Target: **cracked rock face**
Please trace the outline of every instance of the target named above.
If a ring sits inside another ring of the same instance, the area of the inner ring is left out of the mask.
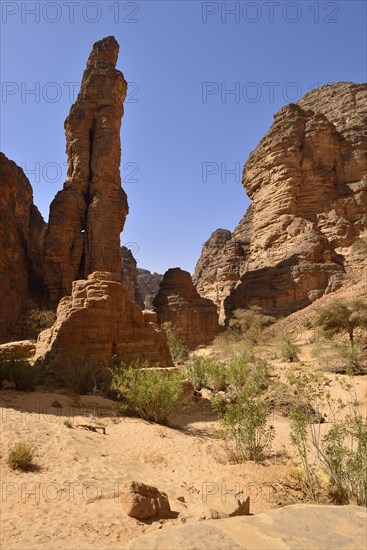
[[[247,160],[243,174],[243,184],[252,203],[244,218],[229,238],[220,247],[213,235],[206,244],[196,268],[194,280],[201,295],[212,298],[221,310],[222,318],[232,316],[235,309],[258,305],[268,314],[283,316],[306,306],[324,294],[335,290],[343,284],[347,273],[362,273],[360,258],[353,250],[367,239],[367,188],[366,184],[367,162],[367,138],[365,134],[367,105],[367,85],[342,82],[336,84],[323,86],[306,94],[298,103],[285,106],[274,117],[274,123]]]
[[[66,147],[68,158],[68,168],[67,179],[62,190],[57,194],[50,207],[50,214],[45,246],[45,281],[50,306],[55,307],[61,298],[71,293],[72,282],[78,279],[83,279],[95,271],[106,271],[119,274],[121,269],[120,244],[120,234],[123,229],[128,210],[127,196],[121,187],[120,166],[121,151],[120,136],[121,121],[123,114],[123,102],[126,96],[127,84],[122,73],[115,68],[119,50],[119,45],[113,37],[108,37],[95,43],[85,69],[78,98],[71,108],[69,115],[65,121]]]

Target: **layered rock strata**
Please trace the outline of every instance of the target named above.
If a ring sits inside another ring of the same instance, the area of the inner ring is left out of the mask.
[[[342,82],[336,84],[323,86],[306,94],[297,104],[286,105],[275,116],[273,125],[246,162],[243,173],[243,184],[252,203],[244,218],[232,234],[215,232],[205,245],[193,278],[201,295],[213,299],[224,317],[231,317],[235,309],[258,305],[268,314],[283,316],[306,306],[324,294],[334,291],[344,283],[346,274],[361,271],[355,248],[367,242],[367,139],[366,135],[367,85]]]
[[[63,369],[68,368],[75,360],[104,362],[116,355],[120,361],[128,362],[137,359],[164,367],[173,366],[167,343],[165,332],[145,317],[137,304],[129,299],[128,292],[119,279],[120,275],[103,272],[95,272],[86,279],[73,282],[71,296],[64,297],[60,302],[57,309],[57,319],[54,325],[40,334],[38,338],[34,360],[41,362],[48,367],[48,371],[62,378]]]

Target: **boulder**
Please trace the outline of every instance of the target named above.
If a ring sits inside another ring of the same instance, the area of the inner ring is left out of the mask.
[[[172,514],[168,498],[166,493],[160,491],[155,487],[134,481],[131,481],[120,494],[120,502],[123,510],[131,517],[142,520],[151,519],[169,518]]]

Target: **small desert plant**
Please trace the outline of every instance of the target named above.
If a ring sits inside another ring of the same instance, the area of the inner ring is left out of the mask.
[[[261,308],[254,306],[248,309],[239,309],[235,310],[233,318],[229,322],[229,328],[241,338],[246,338],[251,344],[258,344],[263,334],[264,330],[274,322],[274,318],[270,316],[261,313]]]
[[[162,328],[166,331],[168,345],[171,353],[172,359],[175,361],[179,361],[183,360],[187,358],[189,354],[188,348],[184,342],[180,340],[178,336],[172,327],[171,322],[166,322],[162,324]]]
[[[299,348],[297,345],[289,335],[285,335],[282,340],[281,355],[284,361],[293,362],[298,360]]]
[[[272,442],[275,436],[275,432],[274,427],[268,424],[270,413],[267,404],[251,396],[250,398],[241,398],[235,403],[225,405],[218,400],[213,404],[217,412],[221,418],[221,424],[222,428],[221,433],[224,438],[234,443],[235,448],[234,457],[237,460],[247,460],[262,461],[270,450]]]
[[[335,300],[320,309],[316,322],[318,326],[322,327],[326,335],[330,337],[337,334],[347,333],[351,345],[353,347],[354,343],[355,330],[358,328],[367,329],[367,302],[360,299],[347,301]]]
[[[293,410],[291,418],[291,441],[296,450],[303,469],[306,490],[306,494],[313,500],[319,501],[320,485],[320,478],[317,472],[320,467],[328,477],[330,494],[338,504],[345,504],[351,502],[355,502],[360,505],[367,506],[367,421],[356,408],[356,394],[352,383],[341,382],[348,393],[348,400],[345,404],[340,400],[332,400],[330,394],[324,395],[319,403],[329,410],[330,428],[322,435],[320,425],[308,416],[305,408]],[[305,400],[314,405],[318,397],[317,390],[308,377],[303,394]],[[339,417],[342,410],[348,411],[344,418]],[[299,392],[302,386],[298,384]]]
[[[146,420],[165,425],[168,421],[170,415],[180,407],[180,398],[183,391],[182,377],[179,373],[158,369],[136,368],[123,365],[113,371],[111,387],[123,401],[122,406],[123,411],[131,411]]]
[[[228,403],[221,397],[217,396],[212,402],[212,407],[220,418],[221,426],[220,433],[225,440],[234,444],[235,451],[233,456],[237,460],[247,460],[262,461],[270,450],[272,442],[275,436],[274,426],[269,425],[270,410],[267,404],[261,399],[261,395],[268,386],[270,378],[270,368],[264,361],[250,366],[245,355],[232,360],[228,367],[227,375],[228,386],[235,390],[236,395],[234,402]]]
[[[270,380],[270,366],[264,361],[256,361],[251,364],[247,355],[244,354],[232,359],[229,363],[226,370],[226,376],[227,386],[235,391],[236,395],[241,395],[245,390],[246,396],[255,396],[259,394],[268,387]]]
[[[68,429],[72,429],[73,427],[73,425],[71,421],[67,420],[66,421],[65,419],[64,424]]]
[[[58,373],[59,382],[65,387],[70,389],[77,394],[81,394],[94,393],[98,391],[107,391],[110,386],[111,378],[111,373],[110,366],[107,361],[97,361],[89,359],[82,350],[71,350],[69,354]]]
[[[10,468],[14,470],[20,470],[25,471],[31,467],[33,458],[34,457],[35,449],[33,445],[26,443],[18,443],[10,450],[7,458],[7,462]]]
[[[36,366],[30,364],[28,360],[24,359],[10,359],[0,355],[0,381],[6,379],[15,383],[17,391],[23,391],[25,392],[34,390],[36,384],[40,377],[40,369]]]
[[[226,382],[226,370],[224,364],[221,363],[211,358],[197,356],[193,356],[188,363],[186,369],[187,378],[189,379],[197,390],[204,388],[208,388],[217,391],[224,389]]]

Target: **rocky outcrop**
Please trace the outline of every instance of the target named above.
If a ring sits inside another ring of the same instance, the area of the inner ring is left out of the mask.
[[[54,325],[40,334],[38,338],[34,360],[47,366],[47,372],[62,378],[62,371],[76,360],[100,362],[108,361],[115,355],[125,363],[138,358],[143,362],[146,358],[152,366],[156,364],[164,367],[171,366],[172,362],[167,343],[165,332],[145,318],[139,306],[129,299],[127,291],[120,281],[120,275],[103,272],[96,272],[88,276],[88,280],[80,280],[73,282],[71,296],[62,298],[57,309],[57,319]]]
[[[173,330],[181,341],[183,341],[188,347],[192,348],[202,344],[210,344],[214,338],[219,333],[220,329],[218,322],[217,308],[210,300],[200,297],[193,284],[190,273],[174,267],[166,272],[160,285],[160,289],[156,297],[153,302],[157,312],[157,318],[159,323],[170,322]]]
[[[251,219],[251,207],[243,220],[242,226],[243,230],[235,232],[232,236],[230,231],[223,229],[216,230],[204,244],[200,258],[196,266],[193,277],[193,281],[200,295],[210,299],[218,306],[219,317],[219,321],[222,325],[225,319],[224,304],[224,300],[235,287],[240,278],[243,266],[248,253],[250,221]]]
[[[273,510],[248,517],[234,517],[226,519],[203,521],[183,525],[156,531],[136,538],[130,541],[127,546],[127,550],[154,550],[170,548],[177,550],[185,550],[191,548],[198,550],[205,550],[209,548],[215,548],[219,550],[256,550],[260,549],[283,550],[297,550],[301,548],[324,550],[352,550],[357,549],[362,550],[366,544],[366,527],[367,515],[366,508],[354,505],[342,506],[330,506],[298,504]]]
[[[360,270],[358,256],[353,252],[359,242],[364,242],[367,236],[367,187],[366,183],[367,161],[367,138],[365,134],[367,99],[367,86],[363,84],[337,83],[311,91],[297,104],[288,105],[278,112],[269,131],[249,157],[244,167],[243,182],[252,204],[242,221],[229,238],[227,233],[222,247],[215,234],[205,245],[196,269],[194,279],[200,294],[212,298],[221,310],[222,316],[231,317],[235,309],[258,305],[268,314],[283,316],[306,306],[324,294],[334,291],[342,285],[346,274]]]
[[[65,122],[66,142],[66,149],[68,157],[68,171],[63,190],[57,194],[50,207],[50,215],[45,247],[45,278],[50,305],[55,307],[62,297],[70,294],[73,281],[84,278],[94,271],[103,270],[114,273],[121,273],[120,236],[128,211],[127,196],[121,187],[120,166],[121,149],[120,140],[120,130],[123,113],[123,102],[126,96],[127,84],[122,73],[115,68],[120,47],[113,37],[108,37],[94,44],[85,69],[78,98],[71,108],[70,113]]]
[[[156,273],[152,273],[145,269],[137,268],[137,263],[130,249],[124,246],[121,249],[122,263],[121,280],[127,289],[129,294],[130,299],[134,300],[143,310],[152,310],[153,306],[153,301],[159,290],[159,285],[163,278],[163,275]]]
[[[148,310],[152,309],[153,305],[153,301],[157,294],[159,290],[159,286],[163,278],[163,275],[156,272],[152,273],[148,270],[137,267],[138,301],[144,309]]]
[[[46,225],[40,213],[33,203],[33,194],[31,185],[21,168],[7,158],[4,154],[0,152],[0,179],[1,183],[0,206],[0,301],[1,305],[0,326],[0,341],[5,340],[14,334],[16,324],[23,312],[29,307],[38,307],[42,304],[43,284],[42,262],[43,258],[44,237]]]

